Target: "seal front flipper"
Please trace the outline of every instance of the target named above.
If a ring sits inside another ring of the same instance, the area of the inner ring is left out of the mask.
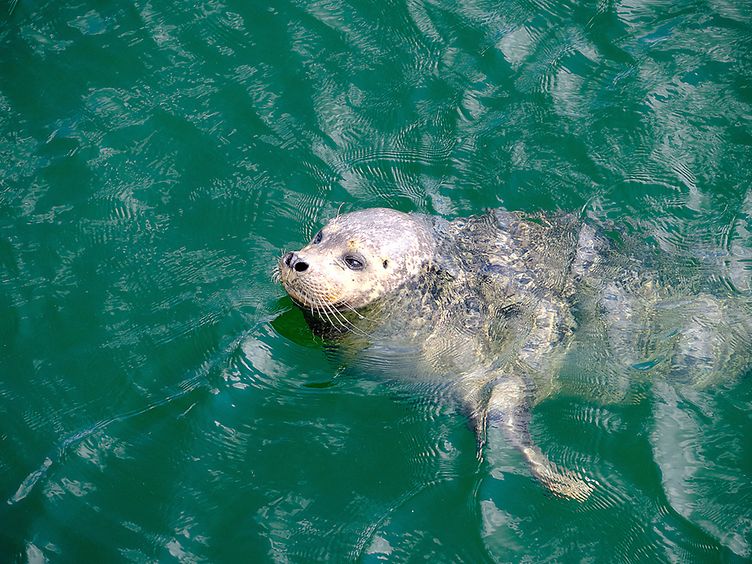
[[[557,496],[585,501],[592,492],[595,485],[573,472],[559,468],[545,456],[539,448],[534,445],[529,432],[529,410],[527,396],[527,388],[523,379],[516,376],[500,376],[488,385],[487,395],[488,399],[484,409],[475,420],[480,448],[484,457],[494,467],[498,462],[498,457],[505,449],[505,445],[512,445],[522,453],[528,463],[532,474],[553,493]]]

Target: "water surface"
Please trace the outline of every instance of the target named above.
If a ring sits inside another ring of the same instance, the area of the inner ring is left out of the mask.
[[[643,371],[621,400],[572,392],[554,395],[536,407],[531,430],[542,449],[563,465],[582,469],[604,486],[585,504],[549,497],[512,451],[507,471],[494,477],[475,459],[475,439],[460,411],[381,381],[340,373],[270,274],[281,251],[297,247],[338,210],[383,205],[453,218],[499,207],[530,212],[563,210],[617,226],[684,272],[703,277],[727,295],[749,296],[752,265],[752,9],[742,1],[503,2],[212,1],[180,4],[155,0],[122,3],[17,1],[0,6],[0,491],[0,561],[261,561],[370,560],[505,561],[553,559],[742,561],[752,559],[752,394],[748,373],[730,373],[710,388],[681,387]],[[570,390],[578,390],[577,370],[569,366]]]

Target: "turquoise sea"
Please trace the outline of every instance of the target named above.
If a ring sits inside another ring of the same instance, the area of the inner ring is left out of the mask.
[[[585,473],[601,485],[585,503],[551,497],[531,476],[521,456],[510,450],[510,468],[494,478],[476,456],[476,441],[461,410],[401,389],[382,379],[342,374],[271,274],[281,252],[298,248],[336,212],[383,206],[453,218],[497,208],[526,212],[569,212],[620,228],[654,253],[743,300],[752,293],[752,4],[747,0],[506,0],[502,2],[414,0],[212,0],[195,2],[7,0],[0,4],[0,562],[410,562],[740,562],[752,559],[752,372],[730,371],[708,387],[684,386],[653,376],[649,365],[623,368],[629,391],[621,399],[561,391],[533,408],[531,434],[552,460]],[[752,343],[740,343],[739,358],[749,355]]]

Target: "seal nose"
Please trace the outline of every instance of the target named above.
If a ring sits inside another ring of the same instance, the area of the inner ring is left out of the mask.
[[[307,270],[309,266],[307,262],[303,261],[296,253],[291,252],[284,255],[283,261],[285,265],[299,273],[301,273]]]

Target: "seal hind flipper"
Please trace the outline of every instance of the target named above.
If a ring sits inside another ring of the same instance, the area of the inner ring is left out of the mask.
[[[585,501],[594,489],[594,484],[574,472],[558,468],[533,442],[529,432],[529,409],[527,397],[527,386],[522,378],[515,376],[501,376],[491,383],[487,402],[480,417],[476,421],[476,430],[479,434],[479,448],[486,459],[493,465],[495,451],[503,448],[503,443],[512,445],[523,454],[533,475],[554,494],[561,497]]]

